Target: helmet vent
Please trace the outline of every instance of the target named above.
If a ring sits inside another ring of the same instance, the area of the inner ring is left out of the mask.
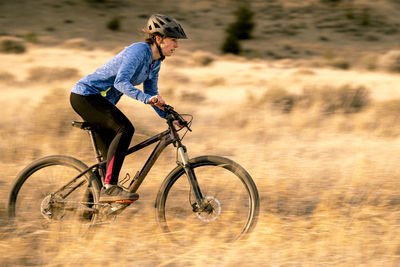
[[[155,23],[154,24],[155,28],[161,28],[159,24]]]

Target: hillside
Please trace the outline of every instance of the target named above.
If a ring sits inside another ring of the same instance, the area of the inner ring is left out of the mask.
[[[225,36],[225,28],[236,19],[233,13],[242,2],[233,0],[189,0],[177,1],[97,0],[66,0],[55,2],[50,0],[3,1],[0,5],[1,12],[0,19],[0,35],[10,35],[28,38],[34,36],[36,41],[44,45],[60,44],[71,38],[83,38],[88,41],[90,48],[98,48],[115,49],[142,38],[140,31],[149,15],[153,13],[162,13],[170,15],[181,21],[190,38],[188,41],[182,42],[182,48],[190,51],[201,50],[218,53]],[[400,5],[397,1],[385,0],[372,1],[364,0],[312,0],[304,1],[288,0],[284,1],[274,0],[249,0],[251,10],[255,13],[254,20],[256,26],[253,34],[254,38],[243,43],[246,56],[277,59],[284,58],[306,58],[332,56],[344,57],[351,62],[367,53],[383,53],[397,47],[400,35],[399,31],[400,19],[397,12]],[[120,31],[107,30],[106,24],[116,18],[120,21]]]

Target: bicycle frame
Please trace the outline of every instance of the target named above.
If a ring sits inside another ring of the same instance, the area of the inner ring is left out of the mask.
[[[144,141],[128,149],[126,155],[129,155],[150,145],[159,141],[159,142],[154,149],[139,173],[134,178],[131,182],[129,186],[129,192],[136,192],[139,187],[144,180],[148,173],[155,163],[164,149],[170,144],[175,142],[171,135],[171,130],[167,130]]]
[[[203,202],[203,197],[200,190],[196,177],[193,171],[190,167],[186,147],[182,144],[178,133],[173,123],[172,119],[168,119],[167,122],[169,129],[138,144],[128,149],[126,156],[133,153],[158,141],[159,142],[151,154],[141,170],[138,175],[134,177],[129,187],[129,192],[136,192],[137,190],[160,155],[165,148],[172,143],[177,147],[178,152],[181,157],[182,161],[182,165],[187,175],[188,181],[192,188],[198,205],[201,207]]]
[[[186,148],[182,143],[178,133],[174,125],[172,119],[167,119],[168,129],[142,142],[131,147],[127,151],[126,156],[131,154],[157,142],[158,143],[152,152],[139,173],[132,179],[128,189],[131,192],[136,192],[157,160],[164,149],[169,145],[173,143],[176,148],[177,146],[178,153],[182,160],[182,166],[184,169],[195,196],[198,205],[201,207],[203,198],[195,175],[190,166]],[[67,184],[57,191],[55,194],[62,191],[88,172],[94,169],[97,170],[102,170],[101,166],[106,165],[107,161],[105,160],[101,161],[95,140],[91,128],[86,128],[89,132],[98,163],[94,164],[74,178]],[[78,187],[82,185],[79,183],[63,196],[68,195]],[[102,177],[104,180],[104,173],[102,173]]]

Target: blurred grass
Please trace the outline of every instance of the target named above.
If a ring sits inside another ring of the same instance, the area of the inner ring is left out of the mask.
[[[13,86],[22,86],[32,78],[28,75],[36,71],[43,75],[43,97],[38,97],[32,105],[27,99],[23,108],[18,100],[10,100],[6,116],[0,122],[0,137],[8,142],[0,143],[2,175],[0,179],[0,266],[91,266],[96,265],[121,266],[238,266],[356,266],[397,266],[400,259],[399,223],[400,185],[398,163],[400,153],[399,100],[394,97],[388,100],[373,99],[372,89],[367,86],[331,84],[311,87],[304,83],[297,93],[287,87],[288,79],[267,88],[261,74],[257,81],[251,75],[259,71],[260,66],[237,58],[225,59],[231,64],[242,64],[249,70],[240,74],[227,68],[207,79],[199,75],[222,59],[198,52],[193,58],[185,56],[178,57],[171,63],[176,69],[161,76],[168,101],[180,111],[194,114],[193,132],[183,139],[191,157],[207,154],[215,154],[229,157],[243,165],[254,178],[261,196],[261,208],[259,221],[252,235],[246,240],[231,244],[202,240],[192,246],[181,247],[169,241],[156,225],[154,217],[154,200],[160,183],[175,164],[175,151],[171,148],[166,150],[139,190],[141,199],[129,208],[113,223],[96,228],[92,235],[85,237],[51,228],[32,232],[29,224],[17,229],[6,224],[6,206],[8,191],[17,173],[32,160],[48,154],[63,154],[72,155],[88,163],[94,162],[87,134],[70,126],[71,121],[78,118],[69,106],[68,98],[69,88],[57,86],[60,81],[73,83],[81,70],[41,68],[27,68],[26,80]],[[149,108],[124,98],[119,106],[133,122],[137,130],[134,139],[136,143],[166,127]],[[147,150],[128,159],[122,173],[129,172],[134,174],[151,151]],[[316,75],[316,71],[295,70],[296,75]],[[258,91],[249,89],[246,97],[235,97],[254,84]],[[16,76],[1,69],[7,78]],[[54,80],[50,79],[52,73],[60,73]],[[194,69],[187,74],[181,69]],[[27,88],[13,88],[20,91]]]
[[[278,91],[265,96],[273,105],[257,113],[248,107],[246,112],[229,110],[229,123],[222,118],[228,118],[226,113],[218,113],[221,119],[212,125],[194,125],[196,132],[185,141],[191,156],[206,153],[212,146],[211,153],[229,155],[245,166],[254,178],[261,195],[261,212],[258,225],[248,240],[233,244],[213,243],[209,240],[204,240],[189,247],[180,247],[170,242],[157,227],[154,220],[152,204],[160,182],[166,173],[153,172],[143,185],[143,198],[112,224],[96,228],[93,236],[86,238],[50,229],[31,233],[21,230],[10,232],[5,224],[5,209],[0,209],[2,236],[0,243],[1,266],[28,265],[58,266],[63,265],[89,265],[193,266],[216,265],[229,266],[240,265],[244,266],[265,265],[268,258],[268,265],[298,265],[351,266],[360,264],[373,265],[397,265],[400,255],[400,243],[397,239],[400,197],[397,162],[400,152],[393,148],[399,146],[394,122],[398,117],[397,99],[368,106],[373,112],[362,109],[351,115],[344,112],[328,116],[322,111],[310,129],[309,116],[316,113],[304,112],[304,107],[294,107],[289,111],[276,113],[275,104],[279,94],[286,96],[285,91]],[[88,141],[81,131],[67,128],[72,111],[65,107],[66,98],[61,89],[51,91],[40,104],[52,102],[32,119],[25,121],[26,133],[18,139],[19,133],[14,134],[14,154],[6,150],[1,150],[1,157],[11,157],[9,161],[2,161],[2,167],[13,161],[17,169],[5,169],[5,175],[11,178],[27,159],[55,151],[90,159],[91,152]],[[358,120],[367,114],[372,119],[379,117],[381,123],[372,129],[352,127],[342,128],[345,122],[356,125]],[[174,160],[164,156],[156,167],[168,171],[174,164]],[[380,135],[387,125],[391,125],[392,133]],[[196,142],[207,131],[207,141]],[[25,149],[29,154],[20,154],[19,149]],[[2,185],[4,192],[10,181]],[[4,134],[12,129],[1,129]],[[240,125],[237,120],[246,120]],[[242,125],[239,132],[237,126]]]

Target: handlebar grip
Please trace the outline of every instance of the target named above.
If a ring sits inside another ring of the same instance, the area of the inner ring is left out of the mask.
[[[182,117],[178,112],[176,112],[172,106],[165,104],[162,105],[164,111],[168,114],[170,115],[173,120],[177,120],[179,123],[180,124],[187,128],[190,131],[192,131],[189,126],[189,123],[185,120]]]
[[[154,97],[151,97],[149,101],[150,103],[150,104],[154,105],[154,104],[158,103],[158,98],[153,96]]]

